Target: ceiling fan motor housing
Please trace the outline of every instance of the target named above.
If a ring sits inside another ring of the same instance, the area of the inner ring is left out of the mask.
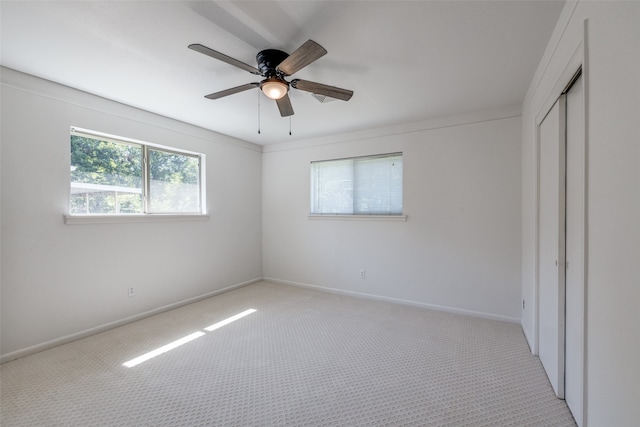
[[[274,49],[267,49],[259,52],[256,56],[256,60],[261,74],[265,77],[276,77],[280,78],[282,77],[277,70],[277,66],[285,59],[289,56],[286,52]]]

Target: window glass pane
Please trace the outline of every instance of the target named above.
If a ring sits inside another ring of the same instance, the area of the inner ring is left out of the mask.
[[[160,213],[200,213],[200,185],[199,180],[200,174],[198,157],[152,149],[149,149],[149,170],[150,178],[149,201],[149,212]]]
[[[353,214],[353,160],[340,160],[334,161],[312,163],[312,184],[314,193],[312,196],[312,213],[318,213],[343,214]]]
[[[403,202],[402,197],[403,188],[402,179],[403,174],[402,165],[402,154],[385,155],[318,162],[313,162],[311,166],[311,213],[318,214],[346,214],[401,215]]]
[[[71,159],[70,214],[102,214],[143,213],[142,190],[142,147],[138,145],[119,143],[75,135],[71,135]]]

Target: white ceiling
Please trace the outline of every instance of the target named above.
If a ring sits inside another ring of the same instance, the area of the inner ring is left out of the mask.
[[[1,30],[0,64],[9,67],[140,108],[261,145],[298,140],[389,125],[444,117],[520,104],[562,8],[564,1],[352,1],[37,1],[5,1],[0,2]],[[274,102],[261,95],[261,134],[257,134],[259,90],[252,90],[216,100],[206,100],[203,95],[247,83],[259,81],[259,77],[186,48],[190,43],[200,43],[254,66],[257,51],[273,47],[290,53],[309,38],[326,47],[328,54],[292,76],[353,90],[355,94],[349,102],[333,101],[322,105],[308,93],[291,89],[290,96],[296,114],[292,118],[293,136],[289,136],[289,119],[281,118]]]

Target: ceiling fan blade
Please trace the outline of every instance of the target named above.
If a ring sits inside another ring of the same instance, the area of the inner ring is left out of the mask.
[[[226,55],[211,49],[207,47],[200,44],[190,44],[188,48],[224,62],[247,71],[253,74],[260,75],[260,73],[258,69]]]
[[[339,100],[348,101],[353,96],[353,91],[336,87],[314,82],[297,79],[295,79],[290,82],[291,86],[297,89],[321,95],[324,95]]]
[[[206,94],[205,98],[210,99],[217,99],[237,93],[252,89],[259,86],[259,83],[249,83],[247,84],[228,89],[207,95]]]
[[[301,46],[284,60],[277,66],[278,70],[287,75],[291,75],[328,53],[322,46],[312,40],[309,40]]]
[[[287,93],[281,98],[276,100],[277,105],[279,110],[282,117],[286,117],[294,115],[294,113],[290,99]]]

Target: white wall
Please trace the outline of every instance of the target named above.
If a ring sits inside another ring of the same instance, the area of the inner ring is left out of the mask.
[[[536,198],[535,117],[549,99],[557,95],[554,91],[573,54],[584,46],[584,73],[586,86],[587,156],[587,210],[586,335],[587,347],[586,366],[586,426],[637,426],[640,413],[640,264],[640,2],[572,2],[567,4],[523,104],[522,188],[523,200],[522,294],[528,303],[521,322],[532,345],[535,335],[535,226]]]
[[[145,112],[7,69],[2,69],[1,189],[2,279],[1,350],[5,360],[32,347],[43,348],[43,343],[78,334],[168,305],[260,278],[261,270],[261,147]],[[205,153],[207,165],[207,201],[210,217],[207,221],[76,225],[64,225],[63,218],[69,203],[69,126],[74,126]],[[127,297],[127,286],[136,286],[136,297]]]
[[[263,272],[265,277],[301,285],[329,288],[339,292],[367,294],[512,321],[520,321],[520,196],[520,112],[518,108],[503,111],[497,116],[506,118],[493,120],[490,114],[375,130],[296,144],[285,144],[265,147],[263,158]],[[404,211],[409,219],[405,222],[309,219],[310,161],[403,151],[404,189]],[[366,269],[366,279],[359,279],[359,269]]]

